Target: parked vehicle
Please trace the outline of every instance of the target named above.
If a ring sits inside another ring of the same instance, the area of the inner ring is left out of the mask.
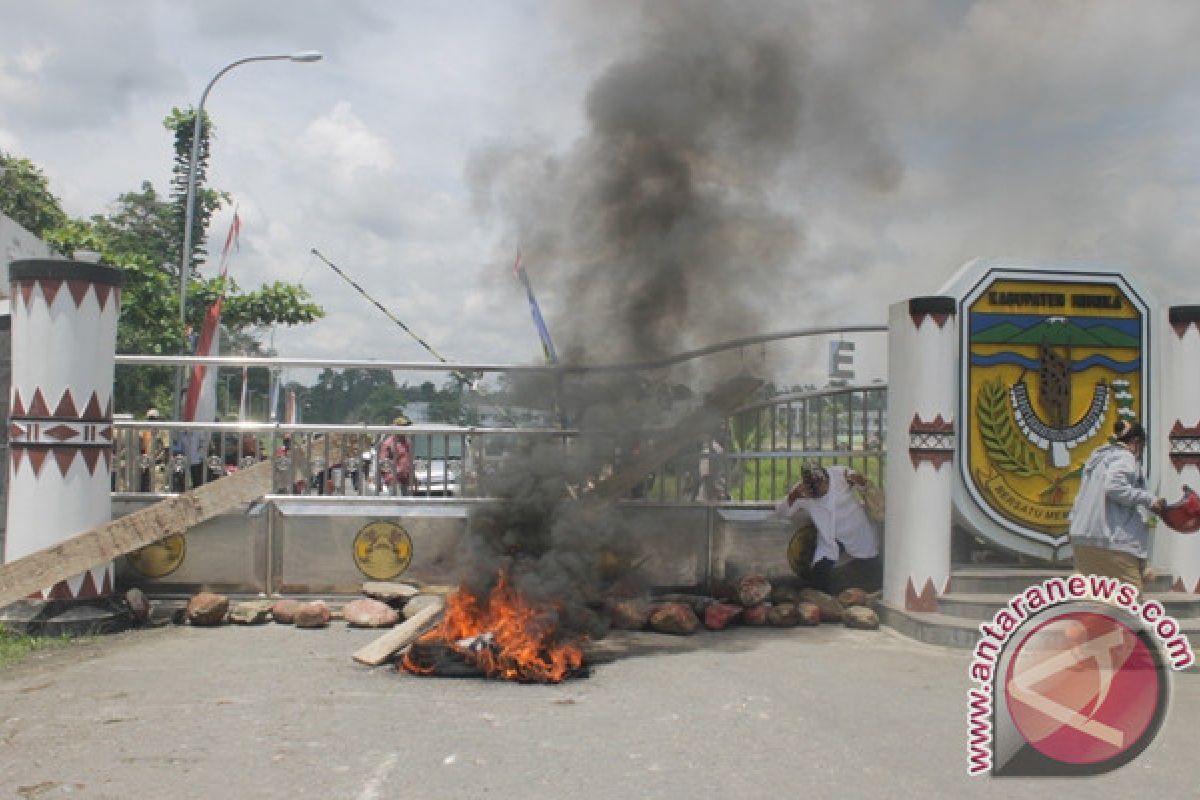
[[[444,433],[420,433],[411,435],[414,458],[413,467],[414,481],[413,494],[419,496],[457,496],[462,494],[463,462],[466,436],[460,431]]]

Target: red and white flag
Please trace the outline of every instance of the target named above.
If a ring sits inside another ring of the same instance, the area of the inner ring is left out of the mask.
[[[210,421],[216,417],[216,389],[217,367],[209,368],[204,365],[196,365],[192,369],[182,414],[183,421]],[[194,355],[207,357],[220,355],[220,319],[224,296],[223,291],[207,310]],[[237,248],[240,231],[240,217],[235,209],[222,253],[220,265],[220,278],[227,278],[229,257],[232,250]]]

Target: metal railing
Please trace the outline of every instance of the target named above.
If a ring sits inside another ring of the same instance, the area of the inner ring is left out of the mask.
[[[115,419],[113,490],[141,494],[181,491],[267,459],[273,459],[273,488],[277,494],[480,496],[487,471],[502,468],[506,458],[530,438],[549,439],[564,449],[573,447],[581,432],[567,429],[431,425],[410,426],[213,422],[208,424]],[[882,483],[886,386],[876,385],[823,389],[774,397],[739,410],[726,423],[723,434],[696,439],[644,477],[626,495],[631,499],[667,502],[762,502],[777,499],[798,479],[800,463],[806,459],[849,464]],[[786,339],[820,335],[887,331],[881,324],[810,328],[743,338],[649,362],[578,367],[282,358],[117,355],[116,364],[122,368],[205,365],[257,369],[354,369],[433,373],[505,373],[607,371],[651,371],[718,352]],[[413,451],[413,477],[405,486],[391,478],[397,466],[386,457],[384,441],[393,434],[406,436]],[[637,454],[627,449],[613,452],[596,479],[620,469]],[[659,432],[648,429],[638,437],[651,443]]]
[[[731,480],[728,491],[731,500],[747,502],[779,499],[799,478],[801,465],[806,461],[815,461],[824,465],[839,464],[851,467],[882,487],[885,473],[886,409],[886,384],[834,387],[776,396],[739,410],[730,419],[731,450],[725,454],[730,472],[738,480]]]
[[[548,440],[568,450],[582,434],[573,429],[470,427],[442,425],[391,426],[312,424],[154,422],[116,419],[112,485],[115,492],[150,493],[178,492],[273,458],[273,490],[275,494],[444,497],[481,497],[485,471],[503,469],[505,459],[531,439]],[[886,386],[876,385],[822,390],[778,396],[739,410],[726,423],[723,434],[694,440],[644,476],[627,494],[628,499],[664,502],[766,502],[782,496],[799,478],[801,464],[807,460],[848,465],[883,485],[886,426]],[[398,481],[398,465],[388,459],[387,437],[405,436],[412,451],[411,479]],[[619,471],[637,454],[613,451],[605,471]],[[658,432],[645,431],[647,442]]]

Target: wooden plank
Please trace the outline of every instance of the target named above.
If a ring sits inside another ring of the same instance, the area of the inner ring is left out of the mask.
[[[237,506],[246,504],[270,492],[273,462],[268,460],[225,477],[84,532],[55,545],[0,566],[0,609],[27,596],[119,556],[124,555],[174,534],[182,534],[191,527]]]
[[[405,622],[397,626],[353,654],[353,660],[369,666],[377,666],[387,660],[391,655],[414,641],[441,618],[445,608],[445,601],[440,596],[437,602],[431,603]]]
[[[272,492],[274,460],[269,458],[250,467],[79,534],[58,544],[34,553],[0,567],[0,608],[114,558],[129,553],[174,534],[183,534],[190,528],[237,506],[244,505]],[[341,442],[333,442],[330,447],[330,460],[341,458]],[[313,442],[324,441],[318,435]]]
[[[762,385],[763,381],[748,375],[741,375],[721,384],[706,397],[703,406],[690,414],[642,451],[638,457],[595,485],[588,494],[593,498],[608,500],[622,497],[641,481],[646,474],[658,468],[695,439],[715,428]]]

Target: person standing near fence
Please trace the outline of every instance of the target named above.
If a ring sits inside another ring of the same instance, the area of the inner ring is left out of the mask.
[[[139,435],[139,448],[141,460],[139,491],[146,493],[154,491],[161,482],[155,480],[157,467],[164,458],[168,448],[167,444],[162,434],[148,429],[141,431]],[[147,410],[144,418],[148,421],[160,421],[162,417],[157,408],[152,407]]]
[[[379,484],[381,492],[385,489],[390,495],[408,495],[412,491],[414,475],[413,470],[412,444],[408,436],[400,433],[394,433],[387,436],[380,445],[378,462]],[[395,418],[391,424],[398,426],[411,426],[411,421],[402,414]]]

